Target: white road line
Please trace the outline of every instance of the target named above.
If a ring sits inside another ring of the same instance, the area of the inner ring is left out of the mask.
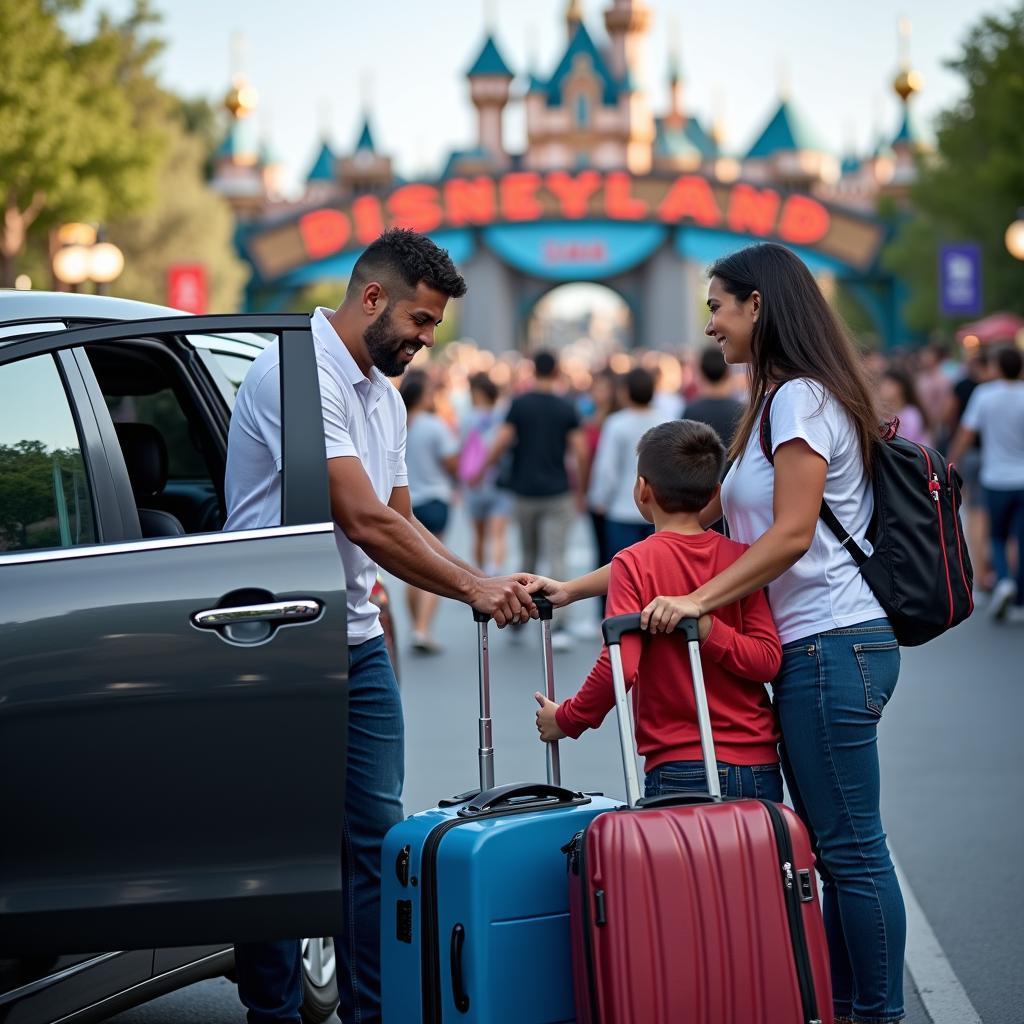
[[[893,857],[896,872],[903,895],[907,920],[907,940],[905,963],[927,1012],[933,1024],[982,1024],[981,1018],[971,1003],[925,916],[902,869]]]

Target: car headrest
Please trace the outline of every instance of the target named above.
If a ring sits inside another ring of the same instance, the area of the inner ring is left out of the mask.
[[[137,500],[143,500],[162,493],[167,480],[168,464],[167,449],[163,437],[157,429],[149,424],[122,422],[114,424],[122,450],[134,495]]]

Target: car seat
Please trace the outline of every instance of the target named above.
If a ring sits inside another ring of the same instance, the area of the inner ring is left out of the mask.
[[[119,422],[114,424],[122,451],[137,507],[140,526],[143,537],[183,536],[186,532],[178,518],[168,512],[146,506],[156,503],[167,484],[168,462],[167,449],[163,437],[155,427],[142,423]]]

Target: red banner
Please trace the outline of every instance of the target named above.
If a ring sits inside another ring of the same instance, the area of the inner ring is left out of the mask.
[[[167,272],[167,304],[172,307],[193,314],[203,314],[207,312],[207,277],[205,265],[200,263],[170,265]]]

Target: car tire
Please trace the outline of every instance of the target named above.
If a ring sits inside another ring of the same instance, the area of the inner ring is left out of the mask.
[[[338,1005],[337,964],[333,940],[329,938],[302,939],[302,963],[303,997],[300,1013],[303,1024],[323,1024],[331,1017]]]

